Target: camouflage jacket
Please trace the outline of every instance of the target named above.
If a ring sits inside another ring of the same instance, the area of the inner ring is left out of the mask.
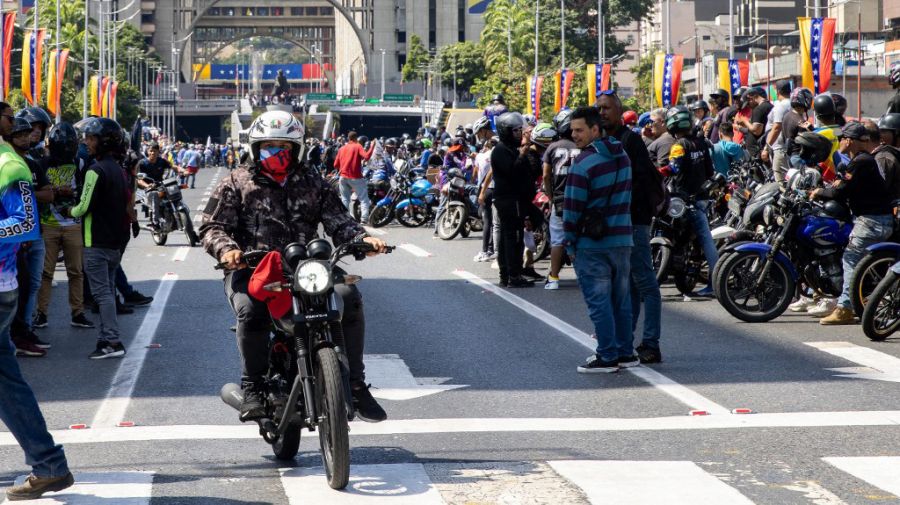
[[[233,250],[280,250],[293,241],[305,244],[318,237],[318,225],[322,224],[326,233],[337,245],[365,235],[365,230],[349,216],[335,189],[317,174],[302,168],[289,175],[283,187],[263,175],[255,175],[245,168],[238,168],[223,178],[213,192],[203,212],[199,232],[203,246],[208,253],[218,260],[224,253]]]

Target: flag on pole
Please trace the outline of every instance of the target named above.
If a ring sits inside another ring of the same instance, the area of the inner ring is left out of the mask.
[[[42,52],[45,29],[40,29],[36,31],[32,30],[26,32],[23,39],[21,88],[24,96],[30,105],[39,105],[41,94]]]
[[[109,105],[108,98],[110,89],[109,87],[111,79],[107,77],[103,77],[100,82],[100,87],[99,91],[100,95],[99,99],[100,107],[100,117],[109,117]]]
[[[93,116],[100,116],[101,111],[99,97],[100,99],[99,81],[98,76],[91,76],[89,83],[90,107],[90,114]]]
[[[55,115],[58,111],[61,111],[61,91],[64,78],[67,61],[69,54],[69,49],[64,49],[59,52],[55,49],[51,51],[49,62],[47,89],[47,107],[50,112]]]
[[[597,93],[610,89],[610,80],[611,64],[595,65],[597,64],[587,64],[587,70],[588,106],[593,106],[596,101]]]
[[[749,81],[749,71],[750,67],[749,60],[743,59],[718,59],[718,74],[719,88],[730,91],[729,101],[739,87],[748,85]]]
[[[2,52],[0,52],[0,82],[2,86],[2,95],[0,99],[5,100],[9,89],[9,71],[15,23],[16,11],[3,13],[2,18],[2,34],[0,34],[0,47],[2,47]]]
[[[800,40],[800,49],[802,86],[813,90],[814,95],[828,91],[832,72],[832,53],[834,44],[835,18],[818,18],[798,17]]]
[[[110,80],[109,85],[110,89],[107,96],[108,104],[108,117],[116,120],[117,100],[117,94],[118,82]]]
[[[554,75],[554,111],[558,112],[566,107],[566,105],[572,82],[574,77],[574,73],[571,69],[565,68],[556,71]]]
[[[654,71],[655,79],[655,91],[657,102],[661,107],[668,107],[677,103],[683,64],[683,55],[677,54],[666,54],[660,53],[656,55]]]
[[[542,91],[542,87],[544,78],[543,76],[532,76],[527,83],[528,91],[528,95],[529,99],[526,104],[526,114],[533,114],[536,118],[540,118],[540,99]]]

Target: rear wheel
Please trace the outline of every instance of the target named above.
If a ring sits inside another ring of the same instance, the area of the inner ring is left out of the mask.
[[[428,214],[424,207],[417,206],[417,205],[410,204],[402,209],[398,209],[395,216],[400,224],[406,227],[413,228],[422,226],[428,219]]]
[[[393,207],[386,205],[381,205],[373,208],[369,217],[369,224],[375,228],[382,227],[390,223],[394,216]]]
[[[281,460],[292,460],[298,452],[301,438],[301,434],[302,428],[298,425],[291,425],[286,431],[273,445],[273,452],[276,457]]]
[[[881,341],[886,339],[900,328],[900,276],[889,269],[885,276],[871,294],[864,308],[862,318],[862,328],[867,337],[875,341]]]
[[[861,317],[865,306],[870,295],[875,289],[893,264],[897,261],[897,253],[893,251],[877,251],[866,255],[857,265],[852,274],[850,292],[852,306],[857,317]]]
[[[773,260],[763,281],[758,283],[765,259],[755,252],[737,252],[722,260],[723,264],[714,287],[719,302],[732,316],[747,322],[765,322],[780,316],[792,301],[796,285],[793,278],[785,266]]]
[[[316,373],[316,397],[319,420],[318,428],[321,454],[329,486],[334,489],[343,489],[348,484],[350,461],[347,414],[342,380],[339,362],[334,349],[326,347],[317,351],[318,367]]]

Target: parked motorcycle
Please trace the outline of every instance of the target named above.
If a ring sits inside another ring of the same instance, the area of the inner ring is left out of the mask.
[[[341,298],[335,295],[334,286],[340,284],[354,284],[362,278],[344,273],[336,264],[345,256],[353,256],[359,261],[374,248],[365,242],[350,242],[334,248],[325,239],[315,239],[305,246],[295,243],[288,245],[283,252],[251,251],[243,255],[243,260],[255,270],[250,283],[262,284],[264,291],[274,293],[290,291],[291,307],[285,316],[273,319],[273,332],[269,347],[269,369],[266,375],[266,417],[257,421],[260,434],[266,442],[272,445],[275,456],[282,460],[292,460],[298,452],[302,430],[318,431],[321,457],[329,487],[342,490],[348,483],[350,461],[348,431],[348,422],[353,416],[349,378],[349,370],[341,322],[343,311]],[[223,386],[219,395],[225,403],[239,411],[244,395],[239,385],[231,383]],[[283,276],[279,279],[270,279],[271,272],[262,272],[254,268],[264,261],[283,266]],[[274,297],[264,300],[273,307]],[[222,263],[215,268],[225,268]]]
[[[867,337],[874,341],[882,341],[890,336],[900,328],[900,262],[895,262],[885,273],[883,277],[869,296],[862,313],[861,321],[863,330]]]
[[[444,240],[451,240],[458,235],[466,237],[473,231],[481,231],[483,227],[480,210],[477,200],[477,187],[467,184],[465,177],[459,169],[454,168],[448,171],[449,181],[445,187],[448,199],[446,207],[439,218],[437,229],[439,237]]]
[[[433,185],[429,182],[423,177],[416,180],[406,187],[395,207],[395,216],[399,223],[406,227],[418,227],[432,221],[434,216],[434,209],[437,199],[433,191]]]
[[[155,192],[159,201],[159,214],[156,218],[158,228],[150,230],[152,238],[155,244],[160,245],[166,244],[169,233],[180,230],[184,232],[191,248],[199,244],[199,238],[194,229],[189,210],[184,203],[181,190],[184,186],[180,185],[176,178],[165,179],[161,182],[157,182],[142,172],[137,177],[152,186],[145,190],[145,195],[151,192]],[[141,199],[142,211],[145,217],[149,217],[150,213],[149,203],[146,196]]]

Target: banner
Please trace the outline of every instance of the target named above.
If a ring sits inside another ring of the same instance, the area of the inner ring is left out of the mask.
[[[542,91],[542,87],[544,78],[543,76],[532,76],[527,83],[527,90],[529,99],[526,104],[526,114],[533,114],[537,120],[540,116],[540,99]]]
[[[108,114],[109,110],[108,105],[108,98],[109,86],[111,79],[107,77],[102,77],[100,81],[99,97],[100,109],[100,117],[109,117]]]
[[[24,96],[28,103],[33,106],[40,104],[41,93],[42,53],[45,30],[40,29],[36,31],[26,31],[23,38],[22,63],[22,71],[21,88]]]
[[[661,53],[656,55],[654,70],[655,82],[655,91],[657,102],[661,107],[668,107],[677,104],[683,64],[683,55],[677,54],[665,54]]]
[[[2,34],[0,34],[0,64],[0,85],[2,85],[2,93],[0,93],[0,100],[5,100],[9,89],[10,64],[16,13],[15,11],[2,13]]]
[[[47,87],[47,109],[54,115],[61,110],[61,93],[67,61],[69,54],[69,49],[64,49],[58,52],[54,49],[50,53]]]
[[[574,73],[571,69],[565,68],[556,71],[554,75],[554,112],[556,113],[565,108],[573,79],[574,77]]]
[[[100,111],[99,92],[99,80],[97,76],[91,76],[89,82],[90,110],[90,115],[95,116],[100,116],[101,110]]]
[[[586,78],[588,93],[588,106],[594,106],[599,92],[610,89],[610,82],[611,64],[595,65],[597,64],[587,64],[587,80]]]
[[[749,60],[743,59],[718,59],[718,76],[719,88],[729,91],[729,101],[739,87],[744,86],[748,86],[750,65]]]
[[[811,89],[815,95],[828,91],[832,72],[832,53],[834,44],[835,18],[818,18],[798,17],[800,40],[800,49],[802,86]]]

